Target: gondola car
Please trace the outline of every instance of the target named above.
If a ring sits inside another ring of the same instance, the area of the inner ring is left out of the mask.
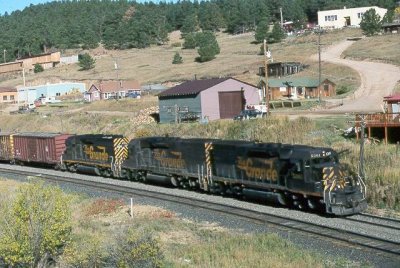
[[[128,141],[123,135],[110,135],[88,134],[86,135],[73,135],[66,140],[66,148],[60,162],[61,169],[73,172],[79,172],[90,173],[107,177],[122,177],[121,168],[122,162],[126,159],[128,151],[127,148]]]
[[[242,196],[263,197],[267,199],[274,199],[283,205],[314,210],[324,209],[326,213],[338,215],[348,215],[357,213],[366,209],[365,186],[361,178],[352,175],[346,167],[339,163],[338,155],[333,149],[298,145],[288,145],[277,143],[259,143],[243,141],[226,141],[207,139],[184,139],[169,137],[152,137],[132,140],[129,144],[129,155],[122,165],[122,174],[132,179],[145,180],[151,176],[161,177],[171,181],[172,185],[185,188],[201,189],[207,192],[222,194],[231,194]]]

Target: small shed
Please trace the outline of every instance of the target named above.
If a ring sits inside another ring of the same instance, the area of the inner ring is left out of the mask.
[[[299,62],[274,62],[268,64],[268,77],[279,77],[291,75],[301,72],[304,68],[304,65]],[[265,77],[265,67],[259,67],[259,76]]]
[[[162,92],[158,95],[159,99],[160,123],[181,122],[188,120],[196,120],[200,119],[213,120],[231,118],[238,114],[244,109],[245,105],[257,105],[260,101],[259,89],[255,86],[233,78],[229,77],[227,78],[219,78],[188,81]]]
[[[85,100],[90,102],[99,100],[117,98],[123,98],[129,93],[134,93],[140,96],[141,92],[140,82],[134,80],[123,80],[119,81],[102,81],[96,84],[92,84],[88,91],[85,92],[84,95]]]
[[[382,28],[384,32],[385,33],[400,34],[400,21],[395,21],[391,23],[384,23],[382,24]]]
[[[336,84],[328,79],[324,79],[320,84],[318,78],[302,77],[289,78],[285,78],[275,79],[268,79],[269,88],[270,100],[273,100],[285,98],[293,99],[310,98],[327,97],[331,97],[336,95]],[[260,83],[263,88],[265,87],[265,78],[262,78]]]

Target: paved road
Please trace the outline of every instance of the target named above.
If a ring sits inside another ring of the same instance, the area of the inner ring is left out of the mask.
[[[341,53],[356,41],[348,41],[346,40],[328,47],[326,50],[322,51],[321,56],[322,61],[330,62],[336,64],[347,66],[357,71],[361,78],[361,85],[355,92],[353,95],[343,100],[343,105],[329,110],[333,113],[344,112],[382,112],[383,97],[391,94],[397,82],[400,81],[400,68],[396,66],[388,64],[364,61],[355,61],[341,58]],[[332,100],[333,103],[342,103],[342,100]],[[312,60],[318,60],[318,55],[313,55]]]

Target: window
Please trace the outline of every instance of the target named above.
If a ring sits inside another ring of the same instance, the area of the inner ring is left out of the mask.
[[[10,95],[10,100],[14,100],[14,95]]]
[[[292,171],[292,178],[294,179],[303,180],[303,173],[302,162],[303,161],[299,160],[294,163],[293,162]]]
[[[337,15],[328,15],[330,16],[325,16],[325,21],[337,21]]]
[[[61,94],[60,93],[56,93],[56,96],[61,96]]]
[[[3,101],[7,101],[7,96],[3,96]]]
[[[324,84],[324,89],[325,91],[329,91],[329,84]]]
[[[361,19],[364,14],[363,12],[359,12],[361,13],[357,13],[358,18]]]

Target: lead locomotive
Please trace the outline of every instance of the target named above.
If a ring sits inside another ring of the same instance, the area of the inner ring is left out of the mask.
[[[241,141],[226,141],[207,139],[184,139],[168,137],[151,137],[132,140],[129,144],[129,154],[122,166],[124,177],[135,180],[145,180],[152,177],[163,178],[169,181],[176,187],[199,189],[212,193],[259,197],[276,200],[283,205],[314,210],[325,210],[326,214],[347,215],[358,213],[366,209],[365,186],[362,179],[351,173],[347,167],[339,163],[338,153],[329,148],[322,148],[299,145],[289,145],[277,143],[260,143]]]

